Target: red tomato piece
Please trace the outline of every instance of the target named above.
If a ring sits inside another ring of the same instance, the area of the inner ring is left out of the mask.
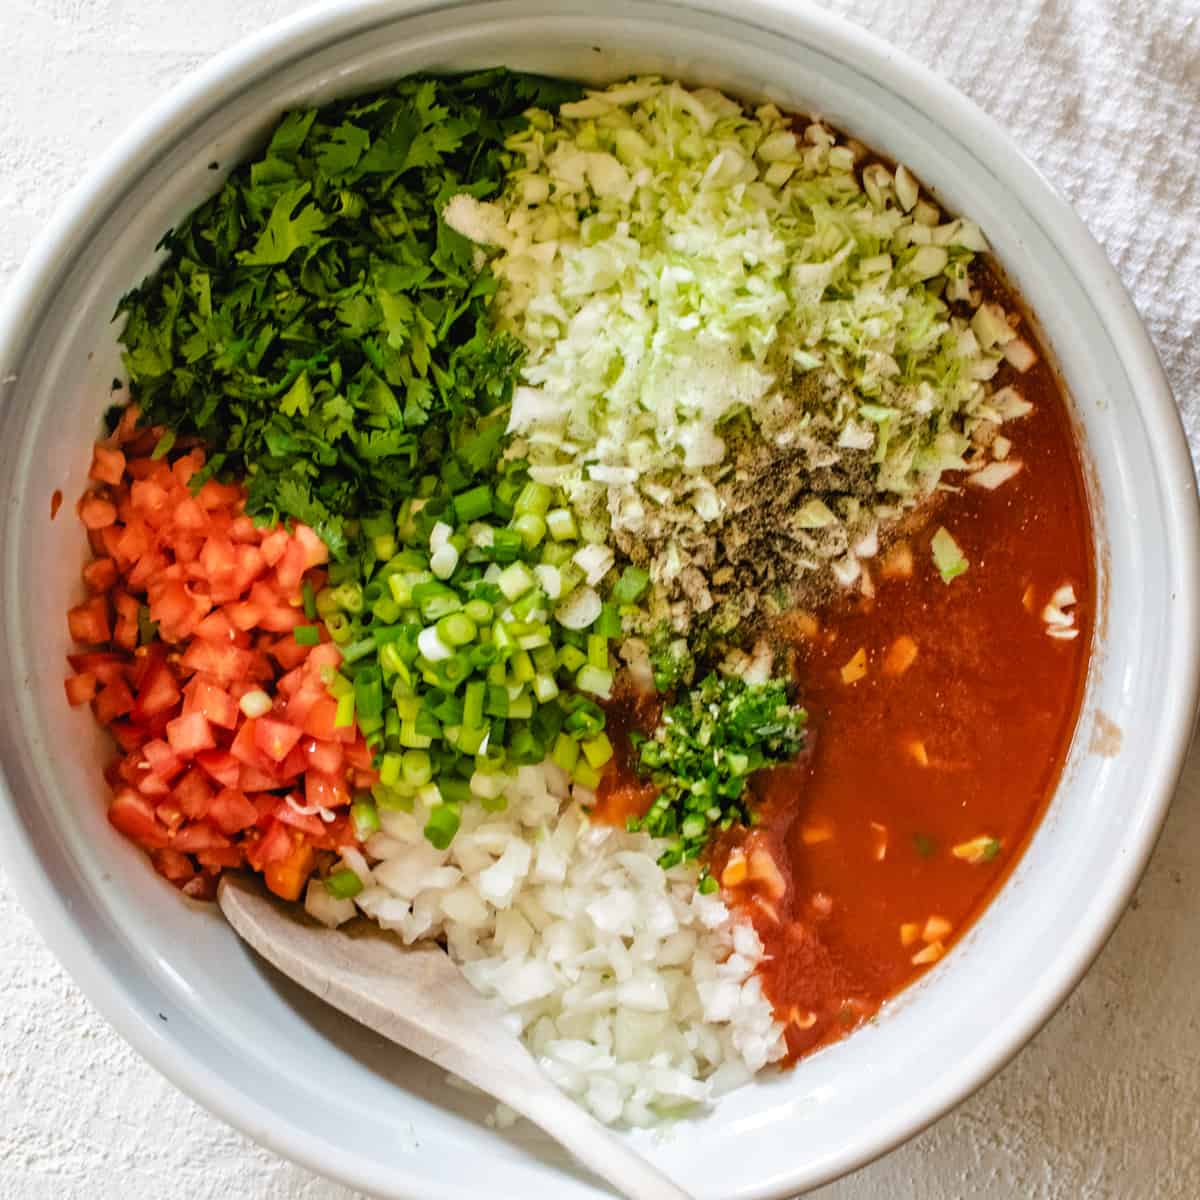
[[[195,874],[195,868],[189,859],[177,850],[170,848],[166,848],[152,853],[150,857],[156,870],[167,879],[178,886],[193,878]]]
[[[171,841],[171,847],[181,852],[192,853],[228,848],[230,844],[229,840],[206,820],[192,823],[176,831]]]
[[[200,621],[193,632],[195,637],[205,641],[213,642],[218,644],[235,643],[238,635],[238,631],[231,622],[224,608],[211,612]]]
[[[285,671],[290,671],[302,664],[308,656],[310,648],[297,642],[294,636],[285,636],[272,640],[268,651],[276,660]]]
[[[127,684],[122,680],[116,680],[99,691],[94,702],[94,710],[97,720],[103,725],[110,725],[118,718],[131,712],[134,705],[134,697]]]
[[[213,724],[225,729],[231,730],[235,728],[241,715],[237,703],[228,693],[215,683],[203,676],[197,674],[187,686],[188,700],[187,709],[200,712]]]
[[[172,800],[184,815],[190,819],[201,819],[207,815],[213,800],[214,793],[205,772],[199,767],[192,767],[176,784],[172,792]]]
[[[135,721],[144,722],[175,707],[181,696],[180,689],[163,655],[148,656],[146,669],[139,673],[137,700],[131,715]]]
[[[307,737],[302,745],[306,755],[308,769],[315,770],[326,775],[333,775],[341,771],[344,765],[345,753],[341,744]]]
[[[201,865],[213,872],[218,872],[224,869],[233,869],[241,866],[243,862],[243,851],[239,845],[231,845],[223,848],[215,848],[198,852],[196,856]],[[211,898],[206,896],[197,896],[193,898]]]
[[[86,587],[93,592],[100,593],[108,591],[114,586],[118,578],[118,571],[116,562],[112,559],[107,557],[95,558],[83,568],[82,576]]]
[[[301,737],[301,731],[288,723],[272,718],[263,717],[256,722],[255,743],[258,749],[274,762],[278,763],[285,759]]]
[[[180,499],[173,509],[174,528],[178,531],[190,534],[197,535],[205,533],[208,528],[208,517],[205,511],[193,496],[188,495]]]
[[[89,702],[97,695],[98,681],[96,675],[86,672],[68,677],[65,681],[66,696],[70,705],[76,707]]]
[[[155,738],[145,743],[142,748],[142,753],[149,766],[150,771],[159,778],[168,781],[178,774],[183,768],[183,762],[165,740]]]
[[[325,830],[324,824],[319,815],[300,813],[285,802],[279,808],[276,815],[278,821],[312,838],[323,838]]]
[[[279,604],[263,611],[260,616],[258,623],[260,628],[276,633],[287,633],[306,621],[301,607],[294,607],[284,604]]]
[[[107,651],[96,651],[71,654],[66,657],[72,669],[77,673],[93,673],[100,683],[109,683],[116,679],[126,679],[127,669],[130,661],[127,656]]]
[[[158,820],[151,802],[130,788],[123,788],[114,797],[108,809],[108,819],[113,826],[132,840],[147,848],[154,849],[164,848],[168,845],[167,830]]]
[[[238,761],[227,751],[214,749],[203,751],[196,756],[196,761],[210,777],[223,786],[238,787],[240,767]]]
[[[306,551],[303,544],[291,539],[283,556],[275,567],[278,585],[285,596],[291,596],[298,591],[305,572],[308,566]]]
[[[346,761],[351,766],[358,769],[368,771],[373,770],[374,753],[359,733],[353,742],[345,746],[344,751]]]
[[[232,835],[254,825],[258,818],[258,809],[239,788],[223,788],[213,800],[209,810],[209,818],[225,835]]]
[[[87,492],[81,499],[78,505],[78,514],[85,527],[90,530],[98,530],[114,525],[118,517],[117,507],[111,500],[98,492]]]
[[[213,748],[216,744],[210,723],[201,712],[192,712],[168,722],[166,727],[167,739],[175,753],[185,758],[190,758],[205,750]]]
[[[270,863],[264,869],[264,880],[269,890],[287,901],[298,899],[312,870],[315,854],[312,846],[303,840],[302,834],[297,836],[287,857]]]
[[[349,804],[350,794],[345,781],[341,776],[329,775],[310,769],[305,776],[305,797],[307,806],[316,806],[331,808]]]
[[[116,487],[121,484],[125,469],[126,458],[121,450],[97,442],[93,449],[93,456],[88,478]]]
[[[337,702],[330,696],[323,694],[312,703],[302,725],[303,732],[319,740],[342,742],[353,742],[356,735],[356,729],[353,723],[347,726],[337,726],[336,721]],[[291,714],[291,708],[289,703],[289,719]]]
[[[283,557],[290,543],[290,539],[286,529],[279,527],[265,535],[261,543],[261,548],[265,561],[270,568],[276,566]]]
[[[110,640],[111,632],[108,601],[104,595],[95,596],[81,604],[70,609],[68,613],[68,623],[70,635],[74,641],[85,644],[99,644]]]

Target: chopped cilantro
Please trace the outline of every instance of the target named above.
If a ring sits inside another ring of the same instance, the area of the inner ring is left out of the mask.
[[[745,796],[748,777],[757,769],[789,760],[804,746],[806,712],[789,702],[786,685],[778,680],[752,685],[739,678],[710,674],[666,710],[652,737],[638,741],[639,768],[658,787],[658,796],[644,817],[629,821],[629,828],[670,839],[659,861],[665,869],[701,854],[713,829],[728,829],[736,822],[749,825],[753,820]]]
[[[460,77],[403,79],[388,91],[285,114],[259,157],[233,171],[220,189],[165,237],[163,266],[122,300],[124,361],[143,422],[205,440],[212,456],[195,485],[217,473],[246,479],[249,512],[266,521],[289,517],[312,525],[338,559],[353,551],[359,516],[395,508],[413,493],[422,470],[461,453],[460,469],[469,477],[491,466],[501,450],[501,422],[480,437],[479,422],[508,403],[523,351],[511,334],[495,330],[486,310],[497,283],[466,240],[439,217],[449,197],[462,190],[481,198],[498,193],[508,161],[502,141],[521,126],[529,107],[554,107],[581,94],[577,85],[491,69]]]

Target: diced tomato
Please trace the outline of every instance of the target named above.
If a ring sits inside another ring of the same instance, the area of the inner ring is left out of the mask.
[[[345,760],[354,768],[368,771],[373,769],[374,753],[360,734],[356,736],[355,740],[344,747]]]
[[[168,799],[157,804],[155,810],[156,815],[168,830],[174,830],[180,827],[186,819],[181,811]],[[161,785],[162,781],[156,781]]]
[[[98,485],[78,503],[94,558],[83,573],[91,598],[68,613],[71,635],[84,644],[111,648],[69,656],[74,674],[64,684],[70,702],[90,702],[124,751],[104,771],[115,795],[109,813],[112,824],[152,853],[156,869],[191,897],[212,898],[219,872],[249,861],[278,895],[297,898],[314,866],[316,847],[331,851],[354,836],[344,815],[332,822],[295,812],[277,793],[291,785],[328,807],[349,803],[347,770],[372,776],[370,752],[353,727],[333,728],[336,705],[326,691],[321,669],[341,662],[340,651],[328,644],[312,648],[297,643],[291,631],[305,619],[299,600],[305,572],[315,590],[324,586],[328,549],[310,527],[261,529],[245,511],[243,488],[209,479],[193,497],[189,481],[206,459],[196,448],[170,462],[149,457],[163,429],[136,427],[136,410],[129,407],[111,441],[95,447],[91,474]],[[274,699],[274,711],[255,720],[245,718],[238,703],[247,692],[263,688]],[[159,636],[140,645],[143,605]]]
[[[72,669],[77,673],[92,673],[102,683],[110,683],[115,679],[125,679],[128,660],[125,656],[110,652],[100,651],[68,655],[68,661]]]
[[[256,724],[255,737],[256,746],[275,763],[281,762],[298,742],[301,736],[300,730],[285,722],[265,717],[259,719]]]
[[[201,865],[210,871],[217,872],[223,869],[233,869],[241,866],[243,861],[243,851],[239,845],[230,845],[225,847],[199,851],[196,856]]]
[[[97,720],[103,725],[109,725],[119,717],[130,713],[134,705],[134,697],[127,684],[122,680],[116,680],[99,691],[94,702],[94,710]]]
[[[222,484],[216,480],[210,479],[204,484],[196,495],[197,501],[204,510],[211,511],[238,503],[241,499],[241,490],[233,484]]]
[[[206,750],[196,756],[196,762],[217,782],[223,786],[230,787],[239,786],[239,777],[240,769],[238,761],[226,750]]]
[[[142,753],[149,765],[149,770],[161,779],[168,781],[176,776],[183,768],[183,762],[166,741],[156,738],[146,742],[142,747]]]
[[[177,886],[191,879],[195,874],[195,868],[187,857],[176,849],[167,848],[152,853],[151,858],[156,870],[166,878]]]
[[[134,590],[144,590],[153,582],[163,577],[164,573],[168,568],[167,559],[161,553],[154,552],[144,554],[138,558],[126,578],[127,585]],[[120,558],[120,546],[116,551]]]
[[[353,723],[347,726],[338,726],[336,722],[337,702],[326,694],[322,694],[312,704],[303,721],[302,728],[304,733],[323,741],[352,742],[356,735],[356,729]],[[289,703],[289,720],[291,716],[291,704]]]
[[[240,769],[237,781],[237,787],[244,792],[249,793],[267,791],[288,784],[294,776],[285,772],[278,775],[267,771],[261,766],[250,764],[243,764]]]
[[[144,795],[159,798],[168,796],[171,788],[167,782],[149,771],[145,771],[138,782],[137,787],[138,791]]]
[[[171,847],[181,852],[190,853],[228,848],[230,844],[228,839],[206,820],[191,823],[176,831],[171,841]]]
[[[175,460],[171,468],[171,472],[177,483],[186,488],[194,474],[203,467],[206,457],[203,450],[199,448],[194,448],[187,454]],[[189,493],[188,500],[192,499]]]
[[[121,484],[125,469],[125,454],[120,450],[98,442],[94,445],[92,462],[89,472],[89,478],[115,487]]]
[[[268,679],[272,673],[265,662],[265,658],[231,644],[222,644],[193,640],[182,658],[182,665],[191,670],[208,674],[215,677],[221,684],[228,685],[239,679],[253,676],[261,677],[255,673],[261,671],[260,663],[266,667]]]
[[[336,668],[340,666],[342,661],[342,652],[334,642],[324,642],[311,649],[307,664],[315,679],[319,681],[319,670],[324,667]]]
[[[216,744],[210,723],[201,712],[192,712],[174,719],[166,725],[167,739],[175,753],[185,758],[190,758],[202,751],[213,748]]]
[[[157,529],[163,526],[172,518],[173,512],[170,493],[154,478],[133,481],[130,490],[130,496],[132,507],[151,527]]]
[[[263,870],[265,883],[272,892],[286,900],[297,900],[313,868],[315,853],[311,845],[302,840],[296,840],[287,857],[269,863]],[[278,824],[274,828],[281,828]]]
[[[115,557],[122,562],[131,563],[146,556],[152,548],[151,533],[140,519],[134,519],[127,522],[115,547]]]
[[[334,775],[325,775],[311,768],[305,775],[305,797],[307,805],[331,808],[349,804],[351,797],[343,777]]]
[[[261,542],[261,548],[265,561],[269,567],[275,567],[283,557],[286,552],[291,540],[285,528],[279,527],[267,534]]]
[[[234,628],[225,610],[221,609],[211,612],[198,623],[194,631],[194,636],[202,640],[219,644],[234,643],[239,631]]]
[[[258,817],[258,811],[255,805],[249,801],[241,790],[233,788],[223,788],[213,800],[209,810],[209,818],[224,834],[233,835],[254,825]]]
[[[303,744],[307,768],[329,776],[341,771],[344,765],[345,753],[340,743],[322,741],[307,736]]]
[[[81,499],[78,506],[78,514],[86,529],[93,530],[102,529],[113,525],[117,520],[117,506],[108,498],[98,492],[87,492]]]
[[[279,604],[262,612],[258,622],[259,627],[277,633],[283,633],[290,632],[305,621],[302,608]]]
[[[235,728],[241,715],[238,706],[229,693],[205,676],[197,675],[189,683],[185,689],[188,697],[184,711],[199,711],[213,724],[230,731]]]
[[[305,834],[309,837],[318,839],[324,836],[324,823],[318,815],[299,812],[285,801],[279,808],[277,812],[277,820]]]
[[[76,707],[89,702],[96,696],[98,684],[96,675],[86,672],[68,677],[65,681],[65,688],[68,701],[71,706]]]
[[[117,581],[118,577],[117,563],[113,559],[106,557],[101,557],[92,560],[84,568],[82,574],[85,585],[90,591],[98,593],[109,591]]]
[[[119,445],[131,440],[139,434],[138,425],[140,410],[136,404],[129,403],[123,411],[112,436],[113,441]]]
[[[172,799],[183,814],[190,819],[201,819],[208,815],[213,800],[214,792],[204,771],[199,767],[192,767],[177,783],[172,792]]]
[[[69,632],[74,641],[84,644],[99,644],[108,641],[111,635],[108,601],[104,595],[96,596],[69,610],[68,615]]]
[[[117,742],[120,748],[127,754],[139,749],[146,739],[145,730],[140,727],[124,721],[114,721],[108,728],[109,732]]]
[[[167,830],[157,819],[151,802],[130,788],[122,788],[114,797],[108,809],[108,819],[113,826],[132,840],[149,849],[162,849],[168,844]]]
[[[188,494],[177,500],[173,510],[174,530],[179,534],[198,536],[208,532],[208,516],[195,499]]]
[[[132,715],[135,721],[144,722],[173,708],[179,702],[181,692],[164,656],[156,655],[147,658],[147,668],[139,673],[137,700]]]
[[[203,871],[198,873],[180,887],[179,889],[182,894],[190,899],[200,902],[210,902],[216,899],[218,876]]]

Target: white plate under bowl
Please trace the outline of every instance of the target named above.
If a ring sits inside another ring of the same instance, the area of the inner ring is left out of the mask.
[[[106,749],[88,714],[64,703],[65,608],[77,599],[85,542],[71,514],[118,359],[111,318],[118,296],[153,266],[159,234],[215,187],[216,173],[250,152],[285,107],[369,88],[411,71],[501,64],[600,81],[649,70],[818,113],[913,168],[952,208],[975,216],[1046,329],[1073,395],[1096,519],[1102,611],[1086,702],[1066,773],[1048,816],[1010,882],[964,943],[869,1026],[786,1074],[733,1094],[709,1116],[642,1145],[658,1163],[704,1200],[784,1197],[850,1170],[907,1138],[976,1088],[1025,1042],[1075,985],[1116,921],[1152,849],[1190,738],[1197,685],[1197,511],[1192,471],[1170,394],[1143,328],[1097,245],[1006,135],[959,94],[895,51],[811,5],[719,0],[505,0],[459,4],[386,1],[314,9],[225,53],[154,107],[70,199],[15,280],[0,325],[0,653],[0,755],[8,788],[0,800],[0,852],[32,917],[93,1002],[144,1056],[206,1106],[278,1152],[369,1192],[405,1200],[577,1200],[602,1193],[528,1127],[503,1135],[482,1126],[486,1105],[447,1088],[436,1070],[413,1060],[294,989],[251,958],[214,912],[187,906],[105,822],[100,766]],[[1121,730],[1119,754],[1093,734],[1101,714]],[[69,497],[59,520],[49,521],[53,489]]]

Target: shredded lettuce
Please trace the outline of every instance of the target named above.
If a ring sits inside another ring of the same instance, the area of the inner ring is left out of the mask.
[[[953,537],[944,526],[940,526],[934,534],[931,543],[931,549],[934,562],[944,583],[949,584],[956,578],[967,571],[969,564]]]

